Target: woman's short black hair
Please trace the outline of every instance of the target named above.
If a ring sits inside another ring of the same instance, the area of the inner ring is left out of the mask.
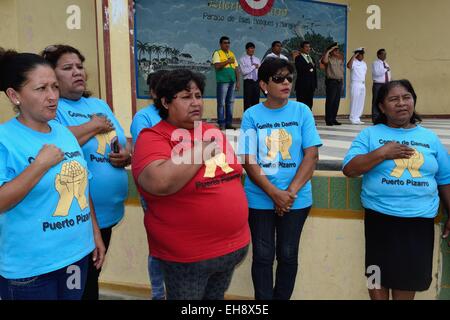
[[[149,87],[150,95],[152,90],[156,92],[156,88],[159,82],[163,76],[169,72],[169,70],[158,70],[158,71],[154,73],[149,75],[147,79],[147,84]],[[154,99],[157,97],[151,97]]]
[[[27,80],[28,73],[32,71],[37,67],[41,65],[51,67],[51,64],[40,56],[32,53],[19,53],[13,50],[4,50],[0,48],[0,90],[6,92],[7,88],[12,88],[18,92]]]
[[[376,106],[378,113],[378,117],[374,120],[374,124],[387,124],[387,118],[385,114],[381,112],[379,105],[384,103],[384,101],[388,95],[391,90],[395,87],[400,86],[402,87],[412,95],[414,102],[414,110],[417,102],[417,96],[412,85],[409,80],[403,79],[401,80],[397,80],[391,81],[383,85],[379,90],[376,101]],[[414,111],[410,119],[410,123],[414,124],[422,121],[421,117]]]
[[[65,54],[72,54],[70,53],[76,54],[83,64],[85,60],[84,54],[83,56],[80,51],[72,46],[60,44],[55,45],[49,45],[41,52],[41,56],[51,64],[53,68],[56,68],[58,62],[61,57]],[[90,97],[91,93],[88,91],[83,92],[83,97]]]
[[[81,62],[85,62],[85,58],[78,49],[68,45],[56,44],[58,45],[50,45],[48,46],[42,51],[41,56],[52,64],[53,68],[55,68],[57,64],[59,59],[65,54],[70,53],[76,54],[81,61]]]
[[[190,91],[189,83],[193,82],[196,84],[203,96],[205,85],[205,78],[202,74],[194,72],[188,69],[177,69],[167,73],[161,77],[156,87],[156,94],[155,105],[158,109],[160,115],[162,119],[167,119],[168,115],[168,110],[163,106],[162,101],[163,97],[167,103],[171,103],[175,96],[180,92],[184,90]]]
[[[279,58],[266,58],[261,65],[258,70],[258,81],[262,81],[266,83],[269,83],[270,78],[278,73],[279,71],[283,69],[287,69],[291,75],[294,71],[294,68],[292,64],[287,61],[287,60]]]

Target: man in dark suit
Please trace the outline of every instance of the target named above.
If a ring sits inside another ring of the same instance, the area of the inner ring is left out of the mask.
[[[310,55],[311,48],[311,44],[307,41],[303,41],[301,44],[301,52],[295,59],[295,65],[297,74],[297,78],[295,87],[297,99],[297,101],[304,103],[312,109],[313,103],[314,92],[317,87],[317,79],[316,64]]]

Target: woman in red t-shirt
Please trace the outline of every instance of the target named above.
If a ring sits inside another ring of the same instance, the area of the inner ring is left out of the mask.
[[[248,207],[246,198],[241,182],[242,168],[237,159],[232,148],[221,131],[214,126],[201,122],[203,110],[203,94],[205,83],[203,76],[188,70],[174,70],[163,76],[156,89],[158,97],[155,102],[163,120],[153,128],[142,130],[136,142],[132,163],[133,176],[139,191],[148,205],[145,217],[145,226],[152,256],[160,260],[163,269],[168,299],[211,300],[223,299],[225,290],[229,286],[234,268],[246,255],[250,238],[248,223]]]

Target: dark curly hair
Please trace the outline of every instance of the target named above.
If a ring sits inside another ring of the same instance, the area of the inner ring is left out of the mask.
[[[156,92],[156,88],[159,82],[163,76],[169,72],[168,70],[159,70],[156,72],[148,75],[147,80],[147,84],[149,87],[149,89],[150,95],[152,91]],[[157,98],[152,96],[153,100]]]
[[[65,54],[71,53],[76,54],[82,63],[84,64],[85,58],[78,49],[68,45],[58,44],[48,46],[41,52],[41,56],[51,64],[54,69],[55,69],[60,58]],[[89,91],[85,91],[83,94],[83,97],[88,98],[93,94]]]
[[[167,119],[168,115],[168,110],[163,106],[162,101],[163,97],[167,103],[171,103],[174,98],[176,94],[184,90],[190,91],[189,83],[193,82],[195,83],[203,95],[205,86],[205,78],[202,74],[193,72],[187,69],[178,69],[169,72],[162,76],[160,80],[156,87],[156,94],[155,105],[159,111],[159,113],[162,119]]]

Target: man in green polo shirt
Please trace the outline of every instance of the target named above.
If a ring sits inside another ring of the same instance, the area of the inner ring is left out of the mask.
[[[235,129],[232,125],[233,115],[234,94],[234,90],[239,91],[239,74],[238,63],[233,52],[230,49],[230,40],[227,36],[220,37],[220,49],[215,51],[213,55],[212,62],[215,68],[217,87],[217,116],[220,129]]]

